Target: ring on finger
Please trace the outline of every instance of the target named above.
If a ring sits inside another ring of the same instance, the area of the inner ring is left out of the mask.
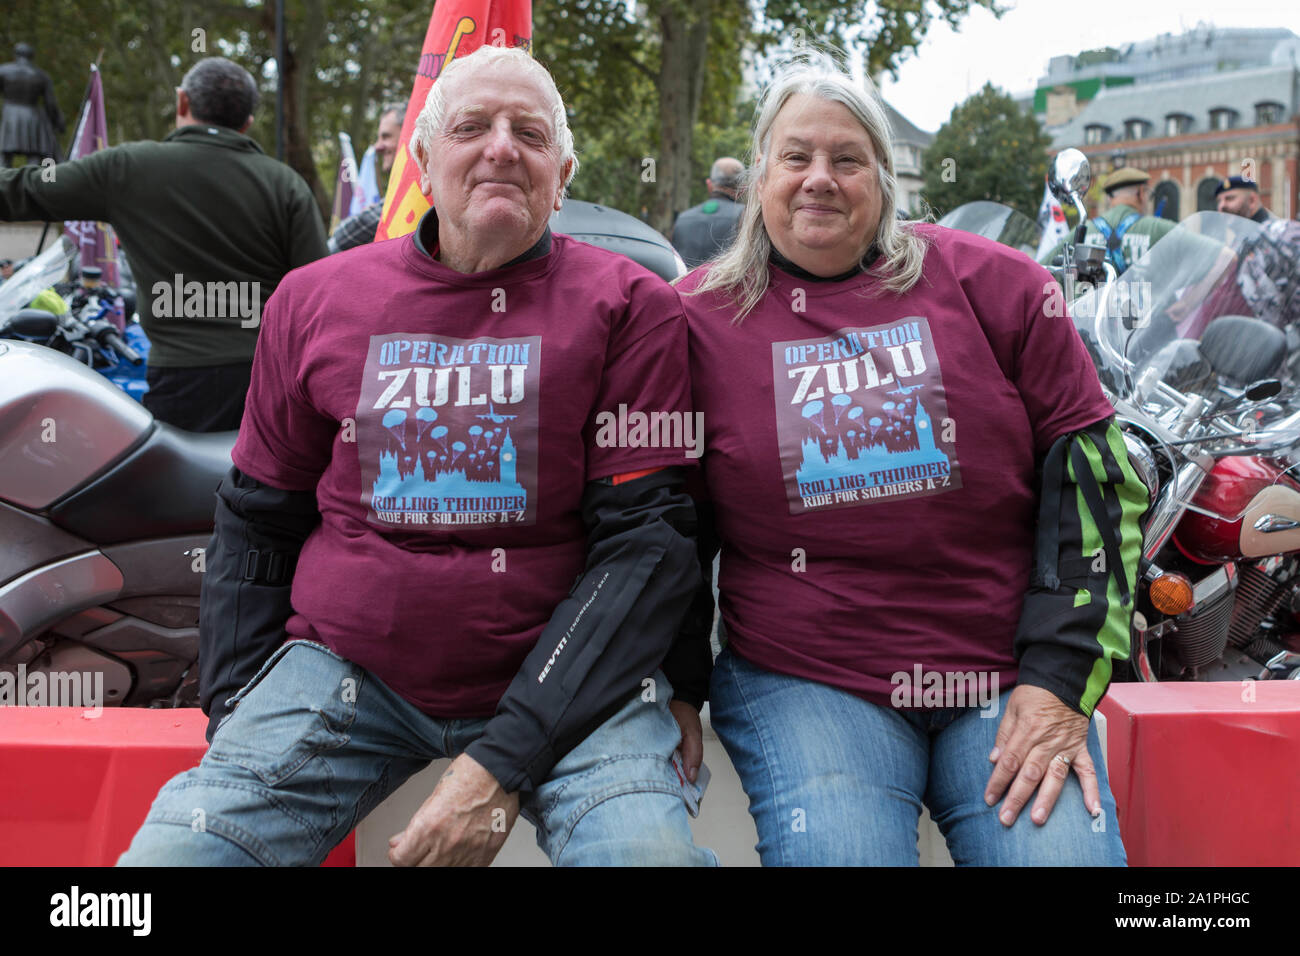
[[[1067,768],[1070,766],[1071,762],[1070,758],[1063,753],[1057,753],[1053,759],[1062,763]]]

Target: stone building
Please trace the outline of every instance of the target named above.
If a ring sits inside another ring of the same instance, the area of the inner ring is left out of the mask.
[[[1202,26],[1181,36],[1164,36],[1118,50],[1090,51],[1077,57],[1054,57],[1034,96],[1033,107],[1053,137],[1053,151],[1075,146],[1090,156],[1095,179],[1120,166],[1135,166],[1151,173],[1155,205],[1165,217],[1177,221],[1200,210],[1215,208],[1214,189],[1229,175],[1249,175],[1259,183],[1262,202],[1277,215],[1295,218],[1300,205],[1300,37],[1285,29],[1216,29]]]

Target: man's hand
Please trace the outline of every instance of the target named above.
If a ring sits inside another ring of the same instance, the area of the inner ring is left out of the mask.
[[[680,750],[684,767],[691,783],[695,783],[703,757],[702,725],[699,712],[695,707],[681,701],[673,700],[669,702],[669,710],[677,722],[681,732]]]
[[[454,760],[440,779],[433,793],[411,819],[404,831],[390,838],[389,860],[394,866],[488,866],[501,848],[520,813],[518,793],[506,794],[492,775],[466,753]]]
[[[996,764],[986,787],[985,802],[992,807],[1007,792],[999,818],[1004,825],[1011,826],[1036,789],[1039,793],[1030,816],[1039,825],[1046,823],[1071,769],[1079,778],[1086,807],[1093,816],[1100,812],[1101,802],[1096,772],[1087,749],[1088,718],[1070,708],[1048,690],[1035,686],[1017,685],[1008,698],[1006,712],[1001,720],[989,760]]]

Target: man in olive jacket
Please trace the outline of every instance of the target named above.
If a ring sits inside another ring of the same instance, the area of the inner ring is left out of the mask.
[[[241,66],[221,57],[203,59],[188,72],[177,92],[176,129],[161,142],[137,142],[99,151],[86,158],[58,165],[0,171],[0,220],[92,220],[112,223],[130,257],[138,284],[140,320],[151,342],[145,405],[161,421],[192,431],[219,431],[239,428],[263,306],[287,271],[326,256],[323,217],[307,184],[293,169],[265,155],[257,143],[246,135],[259,94],[252,77]]]

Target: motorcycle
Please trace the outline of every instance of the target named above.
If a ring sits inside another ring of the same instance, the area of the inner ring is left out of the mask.
[[[1035,221],[1006,205],[990,201],[982,200],[963,204],[954,209],[938,220],[938,225],[956,229],[985,237],[1018,250],[1033,258],[1040,243],[1042,231]]]
[[[1255,297],[1247,268],[1262,239],[1258,222],[1206,211],[1187,218],[1118,277],[1101,249],[1084,245],[1078,232],[1065,257],[1062,278],[1073,318],[1115,411],[1134,467],[1150,491],[1151,503],[1143,524],[1143,551],[1132,631],[1132,678],[1144,681],[1187,680],[1300,679],[1300,395],[1288,357],[1287,334]],[[1055,194],[1082,211],[1089,175],[1086,159],[1074,149],[1058,155],[1049,181]]]
[[[150,344],[137,323],[129,323],[123,333],[109,317],[115,306],[110,299],[88,294],[71,309],[52,289],[62,278],[75,255],[75,248],[69,240],[63,239],[33,259],[0,288],[0,339],[34,342],[65,353],[107,378],[138,401],[148,389],[144,376],[144,360]],[[38,307],[24,308],[29,302]]]

